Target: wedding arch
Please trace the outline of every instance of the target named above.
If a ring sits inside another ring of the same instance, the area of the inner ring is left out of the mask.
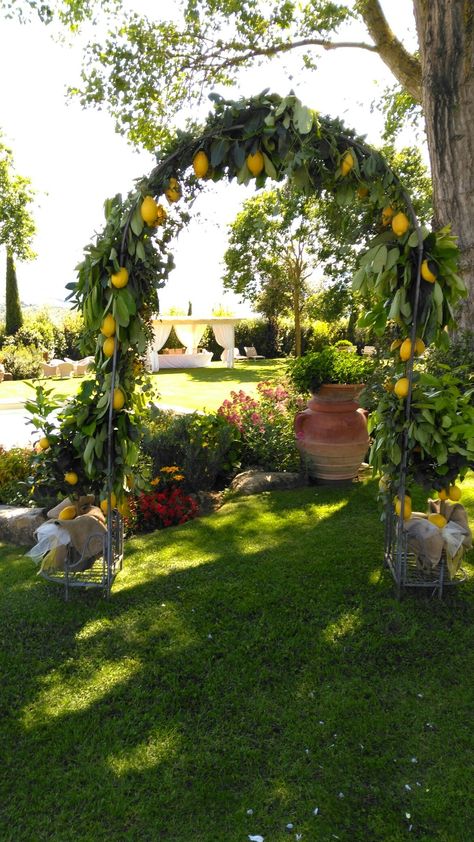
[[[140,417],[147,402],[145,359],[152,340],[158,289],[166,283],[174,262],[170,249],[175,234],[189,221],[192,202],[203,189],[222,179],[263,188],[267,181],[288,180],[297,191],[332,195],[342,210],[356,201],[366,208],[367,233],[374,236],[353,280],[354,290],[372,301],[362,321],[382,335],[389,320],[396,324],[400,339],[411,338],[411,351],[395,377],[404,376],[408,384],[400,415],[400,396],[392,393],[393,406],[386,411],[400,420],[383,454],[382,466],[390,475],[389,494],[396,488],[403,503],[407,475],[412,476],[420,456],[408,448],[415,339],[440,343],[447,341],[446,330],[454,325],[454,307],[465,288],[456,272],[458,251],[448,229],[432,232],[419,223],[407,190],[382,155],[339,121],[324,118],[302,104],[293,94],[284,98],[265,92],[255,97],[231,102],[213,95],[214,108],[204,125],[179,133],[167,148],[160,150],[157,165],[124,200],[119,194],[105,203],[106,224],[102,233],[88,247],[68,296],[85,317],[84,353],[95,353],[95,379],[85,383],[64,414],[57,445],[49,458],[56,458],[57,488],[69,492],[63,470],[77,475],[77,486],[108,497],[110,514],[112,493],[120,501],[140,479],[133,477],[139,454]]]

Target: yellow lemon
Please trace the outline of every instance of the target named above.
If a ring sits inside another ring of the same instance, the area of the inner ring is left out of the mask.
[[[41,450],[46,450],[51,446],[47,437],[43,437],[39,440],[38,445]]]
[[[178,201],[181,196],[181,190],[178,181],[174,177],[169,179],[168,187],[165,191],[165,195],[169,203],[173,203]]]
[[[394,211],[392,207],[391,206],[387,206],[383,208],[382,213],[382,223],[384,226],[388,226],[393,217],[394,213]]]
[[[72,506],[67,506],[61,510],[58,516],[58,520],[70,520],[75,518],[77,514],[76,507],[71,505]]]
[[[424,341],[420,338],[416,338],[415,343],[415,355],[418,356],[422,356],[425,351],[426,347]]]
[[[462,489],[455,485],[453,485],[449,487],[449,489],[448,496],[450,501],[456,502],[460,500],[462,495]]]
[[[107,498],[100,500],[100,507],[103,513],[107,515],[108,507],[108,502]],[[116,496],[114,492],[112,490],[111,495],[111,504],[112,508],[116,508]]]
[[[129,517],[130,513],[130,508],[127,500],[124,500],[119,503],[117,507],[119,512],[122,517]]]
[[[121,267],[118,272],[118,273],[111,275],[111,282],[114,287],[119,288],[124,288],[128,283],[129,275],[128,271],[125,267]]]
[[[448,493],[446,489],[442,489],[437,492],[438,494],[438,498],[442,501],[446,501],[448,497]]]
[[[390,487],[391,484],[391,480],[389,475],[387,474],[383,474],[379,481],[379,490],[383,492],[388,491]]]
[[[102,323],[101,328],[101,332],[104,336],[109,337],[114,336],[116,329],[116,323],[114,318],[111,314],[107,314]]]
[[[69,471],[64,474],[64,478],[65,482],[71,485],[76,485],[78,481],[78,476],[76,472],[72,471]]]
[[[247,166],[252,175],[256,177],[261,174],[264,168],[264,160],[263,155],[259,149],[255,154],[249,154],[246,160]]]
[[[147,194],[143,200],[140,209],[140,213],[142,218],[145,223],[151,226],[155,224],[157,213],[158,204],[153,197]]]
[[[396,381],[394,388],[394,392],[399,398],[403,398],[408,395],[409,387],[409,381],[407,377],[403,377]]]
[[[361,184],[358,188],[357,193],[358,198],[362,199],[367,197],[369,193],[369,188],[365,185]]]
[[[400,339],[394,339],[390,346],[390,352],[392,352],[398,349],[402,344],[402,340]]]
[[[428,260],[425,259],[422,263],[421,268],[421,275],[424,280],[433,284],[436,280],[436,276],[430,269]]]
[[[125,396],[121,388],[118,387],[114,389],[113,398],[113,408],[118,411],[119,411],[124,407],[125,403]]]
[[[392,229],[396,235],[396,236],[401,237],[408,231],[410,227],[410,223],[408,218],[403,212],[399,212],[393,217],[392,222]]]
[[[410,339],[407,339],[401,344],[399,353],[402,361],[406,361],[410,358],[411,354],[412,344]],[[425,350],[425,345],[423,341],[419,337],[415,341],[414,355],[421,356]]]
[[[428,515],[428,521],[441,529],[446,526],[447,522],[446,518],[440,514],[435,513]]]
[[[350,152],[346,152],[343,157],[341,163],[341,173],[344,177],[351,171],[354,165],[354,158]]]
[[[394,385],[392,381],[387,379],[387,380],[384,381],[383,385],[384,389],[388,392],[393,392],[394,390]]]
[[[109,337],[104,341],[102,349],[105,356],[108,357],[112,357],[114,353],[115,347],[115,337]]]
[[[408,520],[411,516],[412,512],[411,498],[405,493],[404,502],[404,509],[403,518]],[[401,502],[398,496],[395,499],[395,509],[397,516],[400,516],[401,510]]]
[[[157,209],[157,213],[155,222],[155,226],[157,226],[163,224],[167,217],[167,212],[163,205],[159,204],[158,203]]]
[[[196,178],[204,178],[208,172],[209,164],[209,160],[206,153],[202,149],[196,153],[193,159],[193,167]]]

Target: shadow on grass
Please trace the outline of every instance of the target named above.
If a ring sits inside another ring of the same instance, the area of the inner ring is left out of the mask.
[[[239,499],[207,518],[128,542],[125,568],[108,603],[89,593],[76,593],[66,605],[58,589],[32,577],[30,560],[20,560],[2,589],[2,804],[2,840],[168,840],[172,842],[238,842],[256,833],[271,841],[288,839],[287,822],[306,839],[377,840],[395,841],[407,838],[407,812],[416,817],[416,839],[468,839],[469,775],[459,776],[473,761],[469,724],[473,631],[473,583],[442,604],[421,599],[395,603],[389,577],[372,578],[382,559],[382,534],[371,483],[342,490],[322,487]],[[14,576],[30,581],[30,590],[14,590]],[[454,739],[456,751],[446,754],[446,744]]]

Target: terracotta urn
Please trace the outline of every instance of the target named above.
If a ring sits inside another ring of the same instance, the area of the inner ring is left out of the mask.
[[[366,412],[360,406],[357,399],[363,388],[363,384],[323,384],[309,402],[307,409],[297,414],[295,421],[295,431],[298,447],[307,465],[309,476],[316,479],[334,481],[349,480],[356,477],[369,445]]]

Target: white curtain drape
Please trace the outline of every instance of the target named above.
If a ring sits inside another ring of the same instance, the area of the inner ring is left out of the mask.
[[[235,334],[234,324],[218,324],[212,323],[213,330],[217,343],[223,347],[226,353],[225,357],[227,368],[233,368],[234,356]]]
[[[172,325],[156,322],[153,326],[153,333],[154,335],[152,345],[148,353],[148,368],[153,372],[159,371],[159,363],[158,352],[166,342],[171,331]]]
[[[190,354],[195,353],[206,328],[206,324],[193,324],[189,325],[174,325],[175,332],[179,340],[186,348],[186,353]]]

